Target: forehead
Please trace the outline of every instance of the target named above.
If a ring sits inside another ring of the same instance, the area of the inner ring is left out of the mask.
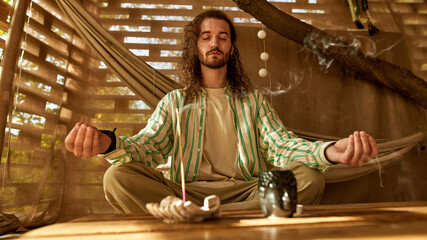
[[[207,18],[203,20],[203,21],[200,28],[200,32],[201,34],[205,32],[216,33],[222,33],[220,32],[227,33],[229,36],[230,34],[230,28],[228,24],[225,20],[213,18]]]

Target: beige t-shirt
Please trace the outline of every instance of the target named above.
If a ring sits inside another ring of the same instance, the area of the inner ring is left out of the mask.
[[[197,179],[197,182],[191,182],[192,185],[211,187],[222,187],[232,185],[239,181],[245,181],[238,170],[236,164],[238,151],[237,146],[237,132],[234,125],[233,114],[228,102],[228,98],[224,93],[224,88],[214,89],[205,88],[207,95],[206,121],[205,128],[202,159]]]

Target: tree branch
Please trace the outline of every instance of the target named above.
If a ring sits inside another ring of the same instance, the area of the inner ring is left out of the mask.
[[[334,59],[341,63],[344,67],[358,77],[389,88],[412,100],[427,110],[427,82],[406,69],[392,64],[386,61],[368,56],[359,51],[357,46],[351,45],[323,31],[301,21],[281,11],[265,0],[233,0],[240,8],[262,22],[265,26],[283,36],[316,52],[330,59]]]

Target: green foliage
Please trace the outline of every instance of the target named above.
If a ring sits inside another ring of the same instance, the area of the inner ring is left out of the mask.
[[[58,57],[55,57],[51,55],[47,55],[46,57],[46,61],[51,63],[58,67],[65,69],[66,69],[67,65],[67,61],[62,58]]]
[[[31,208],[31,206],[22,206],[20,207],[16,207],[6,208],[2,208],[2,212],[5,213],[10,213],[14,214],[20,212],[26,212],[30,210]]]
[[[62,30],[57,27],[53,25],[51,27],[51,31],[57,34],[61,37],[69,41],[71,40],[71,36],[67,33],[63,32]]]
[[[53,135],[47,134],[42,134],[41,139],[41,147],[49,148],[51,147],[51,143],[53,138]]]
[[[140,114],[120,113],[97,113],[93,122],[94,123],[147,123],[150,116],[149,114]]]
[[[129,88],[125,87],[98,87],[94,89],[94,94],[99,95],[135,95]]]
[[[23,83],[28,86],[32,88],[42,92],[43,94],[48,95],[50,94],[52,87],[48,85],[32,80],[24,80]]]
[[[31,168],[25,167],[11,166],[10,171],[10,183],[35,183],[40,182],[42,174],[42,170],[39,168]]]
[[[43,129],[47,118],[33,114],[25,113],[23,112],[15,111],[12,118],[12,122],[16,124],[25,125],[23,124],[28,125],[42,129]]]
[[[41,147],[50,148],[51,146],[51,141],[53,136],[51,135],[43,134],[42,136],[41,143]]]
[[[57,115],[60,113],[60,106],[54,103],[46,102],[45,109],[46,112],[51,113]]]
[[[115,101],[113,100],[89,100],[88,104],[90,109],[114,109],[115,107]]]
[[[7,32],[0,29],[0,39],[6,40],[7,36]]]
[[[16,187],[3,187],[5,188],[0,188],[0,196],[1,194],[0,201],[0,205],[3,205],[13,203],[15,202],[16,191]]]
[[[109,19],[129,19],[129,14],[100,14],[100,18]]]
[[[82,173],[81,180],[80,182],[83,183],[97,183],[102,184],[103,180],[103,175],[101,172],[95,171],[86,171]]]
[[[51,199],[55,197],[56,190],[55,186],[45,186],[44,190],[43,188],[43,192],[41,198],[42,199]]]
[[[21,62],[20,66],[23,69],[30,71],[37,71],[39,68],[40,67],[36,64],[32,62],[25,59]]]
[[[101,159],[98,157],[96,156],[91,158],[85,159],[80,163],[83,165],[83,169],[94,170],[99,168],[99,162]],[[102,158],[102,161],[106,161],[104,160]]]
[[[10,162],[8,163],[19,164],[30,164],[34,156],[34,150],[25,150],[10,149],[9,156]],[[1,161],[1,163],[5,163],[6,161],[7,147],[4,147],[3,150],[3,155]]]
[[[58,177],[58,173],[57,169],[50,169],[47,177],[47,183],[53,183],[57,182]]]
[[[129,103],[129,109],[149,109],[151,108],[147,105],[141,100],[130,100]]]
[[[56,82],[61,85],[64,85],[65,83],[65,77],[59,74],[57,74],[57,81]]]
[[[22,104],[24,103],[27,96],[25,94],[21,93],[15,93],[14,95],[14,99],[16,99],[16,104]]]
[[[78,193],[76,197],[76,198],[81,199],[99,199],[104,196],[103,186],[101,185],[95,185],[97,186],[89,185],[91,186],[85,185],[81,185],[76,189],[78,189]]]
[[[109,82],[120,82],[120,79],[114,74],[107,74],[106,77],[106,81]]]
[[[121,127],[122,128],[117,128],[115,132],[116,135],[121,136],[130,136],[134,135],[133,130],[133,128],[129,128]]]
[[[17,129],[12,128],[10,137],[11,143],[13,143],[17,141],[19,136],[20,131],[21,130]],[[5,138],[9,139],[9,129],[10,128],[6,127],[5,132]],[[6,139],[5,141],[7,141]]]

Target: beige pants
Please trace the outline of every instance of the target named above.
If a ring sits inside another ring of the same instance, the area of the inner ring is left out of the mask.
[[[111,166],[106,172],[104,176],[104,189],[106,198],[113,207],[120,213],[132,214],[145,213],[146,211],[145,204],[151,202],[160,202],[160,200],[170,195],[181,197],[181,184],[172,182],[164,177],[160,172],[152,169],[140,163],[130,163],[116,166]],[[186,185],[186,199],[202,206],[204,197],[215,194],[221,199],[221,206],[223,210],[228,209],[254,209],[259,208],[258,189],[258,179],[246,182],[240,182],[234,185],[220,188],[211,188]],[[298,197],[298,203],[303,204],[318,204],[322,196],[325,182],[322,173],[307,167],[303,164],[295,161],[290,164],[284,169],[293,171],[297,181]]]

